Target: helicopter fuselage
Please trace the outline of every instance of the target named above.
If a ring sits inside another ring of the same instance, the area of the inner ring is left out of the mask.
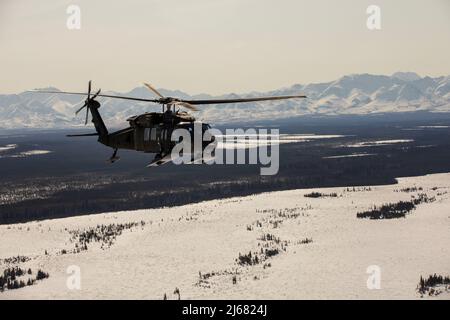
[[[171,140],[173,131],[177,129],[186,129],[193,135],[194,123],[195,119],[186,113],[178,113],[167,111],[163,113],[153,112],[131,117],[126,120],[130,123],[129,127],[110,133],[105,136],[99,136],[99,142],[114,149],[126,149],[139,151],[147,153],[154,153],[162,155],[169,154],[177,142]],[[202,134],[211,127],[207,124],[202,124]]]

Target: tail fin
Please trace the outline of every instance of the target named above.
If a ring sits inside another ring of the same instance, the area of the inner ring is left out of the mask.
[[[99,136],[99,139],[105,138],[108,134],[108,131],[100,114],[98,110],[100,107],[100,103],[94,100],[89,102],[89,109],[91,113],[92,117],[92,121]]]

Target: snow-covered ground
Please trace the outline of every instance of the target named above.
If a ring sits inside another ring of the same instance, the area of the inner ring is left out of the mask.
[[[365,153],[352,153],[354,154],[343,155],[333,156],[323,157],[323,159],[334,159],[347,158],[358,157],[373,156],[377,154]]]
[[[408,299],[421,298],[415,291],[420,278],[436,273],[444,276],[450,274],[450,193],[450,174],[438,174],[429,176],[399,179],[399,184],[373,187],[310,189],[266,193],[247,197],[217,200],[170,208],[111,213],[4,226],[0,226],[0,270],[9,266],[3,259],[19,255],[32,258],[19,265],[23,268],[48,272],[50,277],[24,288],[0,292],[0,299],[70,299],[117,298],[162,299],[165,293],[170,300],[176,298],[174,291],[178,287],[182,299],[310,299],[315,298],[360,299],[369,298]],[[424,192],[430,197],[437,197],[435,202],[421,204],[405,218],[388,220],[356,219],[356,213],[385,203],[405,200]],[[110,246],[97,242],[88,244],[88,250],[72,254],[75,245],[70,230],[82,231],[97,225],[123,224],[137,221],[137,225],[123,231]],[[237,263],[238,257],[252,251],[253,258],[268,247],[280,252],[264,261],[263,254],[255,265],[243,266]],[[67,288],[68,266],[80,267],[81,290]],[[368,289],[367,280],[374,277],[373,270],[380,270],[380,289]],[[327,194],[337,193],[337,197],[310,198],[303,195],[315,191]],[[448,299],[450,295],[445,292],[435,298]],[[408,187],[417,189],[403,190]]]
[[[346,147],[358,148],[363,147],[370,147],[383,146],[396,144],[400,144],[414,142],[414,140],[408,139],[402,139],[398,140],[383,140],[377,141],[359,142],[354,144],[346,145]]]
[[[0,146],[0,158],[21,158],[30,156],[41,155],[42,155],[50,153],[52,152],[48,150],[30,150],[17,153],[8,153],[7,152],[17,149],[18,145],[16,144],[9,144],[4,146]],[[2,155],[6,153],[7,153],[6,155]]]

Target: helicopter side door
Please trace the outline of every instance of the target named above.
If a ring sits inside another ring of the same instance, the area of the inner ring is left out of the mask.
[[[160,136],[160,144],[162,149],[162,153],[166,154],[170,153],[175,143],[171,141],[171,136],[173,131],[173,127],[164,127],[161,129]]]
[[[144,152],[153,153],[159,153],[161,150],[160,137],[161,131],[161,127],[159,126],[151,126],[153,127],[148,127],[144,128],[143,134],[144,148]]]

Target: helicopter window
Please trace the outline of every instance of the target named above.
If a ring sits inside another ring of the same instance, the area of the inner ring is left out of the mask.
[[[151,140],[156,141],[157,134],[156,132],[156,128],[152,128],[151,131]]]
[[[144,133],[144,139],[145,141],[149,141],[150,139],[150,128],[145,128]]]
[[[203,124],[202,127],[202,131],[203,133],[208,130],[211,129],[210,125],[208,124]]]

